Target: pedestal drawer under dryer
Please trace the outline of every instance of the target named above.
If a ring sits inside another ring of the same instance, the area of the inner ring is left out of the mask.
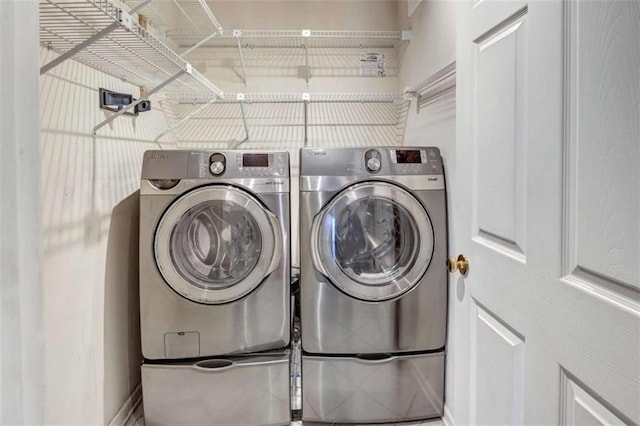
[[[410,355],[375,355],[358,357],[334,356],[330,357],[303,355],[302,364],[302,391],[303,395],[302,410],[303,420],[316,422],[339,423],[367,423],[396,422],[425,419],[442,416],[443,410],[444,378],[444,352]]]

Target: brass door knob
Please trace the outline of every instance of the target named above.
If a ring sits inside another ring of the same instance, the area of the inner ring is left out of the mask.
[[[468,275],[469,269],[469,263],[467,259],[464,255],[460,254],[457,258],[451,257],[447,258],[447,269],[452,273],[457,270],[464,276]]]

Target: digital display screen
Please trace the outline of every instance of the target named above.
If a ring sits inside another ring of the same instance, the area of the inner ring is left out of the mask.
[[[396,155],[397,163],[401,164],[404,163],[421,163],[421,154],[419,150],[397,150]]]
[[[242,163],[243,167],[269,167],[268,154],[243,154]]]

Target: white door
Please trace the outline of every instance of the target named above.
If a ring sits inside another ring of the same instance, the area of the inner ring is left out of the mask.
[[[458,4],[457,81],[457,158],[453,210],[456,252],[466,255],[471,266],[467,276],[452,275],[451,297],[456,298],[454,338],[454,420],[456,424],[637,424],[640,420],[640,11],[639,1],[511,1],[477,0]]]

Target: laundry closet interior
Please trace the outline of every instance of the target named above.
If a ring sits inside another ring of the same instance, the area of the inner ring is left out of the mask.
[[[640,6],[637,1],[525,0],[0,0],[0,122],[2,146],[0,294],[0,424],[379,424],[636,424],[640,422],[640,244],[640,82]]]
[[[298,196],[301,148],[347,148],[428,146],[440,148],[447,171],[452,165],[455,117],[455,4],[446,2],[364,1],[268,1],[128,0],[44,1],[39,2],[40,50],[40,116],[42,156],[44,253],[44,304],[46,349],[46,417],[56,423],[104,423],[122,421],[123,409],[139,403],[141,354],[138,246],[141,174],[144,151],[185,150],[211,153],[238,150],[245,152],[281,151],[290,154],[290,253],[291,281],[300,276]],[[100,89],[150,100],[151,110],[137,112],[142,103],[122,114],[99,108]],[[50,384],[66,382],[65,393]],[[187,379],[185,386],[200,386]],[[196,353],[182,358],[198,358]]]

